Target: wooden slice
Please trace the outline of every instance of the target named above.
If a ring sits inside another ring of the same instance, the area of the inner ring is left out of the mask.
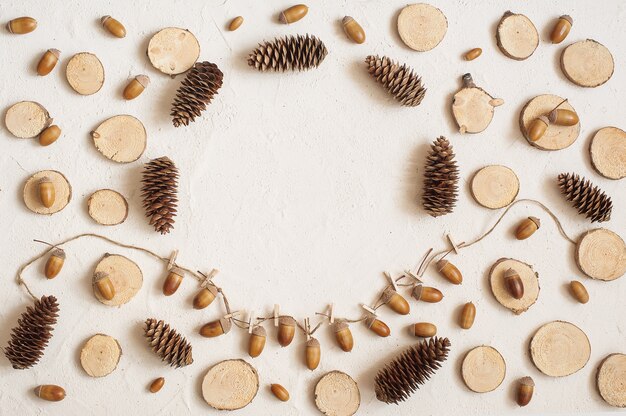
[[[614,70],[614,60],[610,51],[603,45],[594,40],[589,39],[577,42],[570,45],[563,50],[561,57],[561,68],[564,74],[570,81],[579,86],[584,87],[596,87],[605,83],[612,77]]]
[[[143,124],[135,117],[128,115],[119,115],[110,118],[101,123],[91,134],[96,147],[103,155],[109,159],[119,163],[127,163],[135,161],[142,155],[145,150],[147,141],[147,134]]]
[[[103,272],[107,273],[114,287],[115,294],[111,300],[104,299],[96,287],[94,279],[93,288],[95,297],[102,303],[109,306],[119,306],[128,302],[138,293],[142,286],[143,280],[143,276],[141,271],[137,264],[125,257],[120,255],[113,255],[106,253],[95,268],[94,275],[98,272]]]
[[[534,271],[530,265],[514,259],[500,258],[491,268],[489,274],[489,280],[491,289],[494,296],[499,303],[516,314],[520,314],[526,311],[537,301],[540,289],[538,278],[538,274]],[[515,299],[508,291],[505,284],[504,273],[510,268],[514,269],[519,275],[522,281],[524,288],[524,294],[521,299]]]
[[[452,103],[452,112],[459,128],[460,133],[479,133],[485,130],[491,122],[494,114],[494,107],[501,105],[505,102],[501,99],[495,99],[481,88],[477,87],[474,83],[470,74],[465,74],[463,77],[464,86],[454,95]]]
[[[609,355],[603,360],[598,368],[596,380],[598,389],[601,396],[608,404],[617,407],[626,407],[626,354],[617,353]]]
[[[577,244],[576,251],[576,261],[581,271],[588,276],[594,279],[606,281],[611,281],[623,276],[626,272],[626,245],[623,239],[615,233],[607,229],[599,228],[587,232],[581,237]]]
[[[400,37],[405,44],[412,49],[420,52],[432,50],[443,40],[447,31],[448,23],[446,18],[442,11],[431,5],[423,3],[419,3],[406,6],[401,11],[398,17],[397,27]]]
[[[117,225],[122,223],[126,220],[128,213],[128,203],[122,194],[110,189],[102,189],[93,193],[89,198],[87,202],[88,208],[88,212],[93,220],[102,225]]]
[[[530,343],[530,351],[531,359],[536,367],[543,373],[549,376],[556,377],[562,377],[570,375],[578,371],[584,367],[590,358],[591,346],[586,334],[578,327],[568,322],[560,321],[554,321],[542,326],[533,336]]]
[[[515,14],[507,10],[502,17],[497,28],[496,36],[498,48],[508,57],[517,60],[524,60],[528,58],[533,54],[537,47],[539,42],[539,35],[536,28],[530,19],[524,15],[520,14]]]
[[[577,139],[580,132],[580,122],[573,126],[561,126],[550,124],[544,134],[539,140],[532,142],[529,138],[528,134],[531,123],[540,116],[547,114],[565,99],[555,95],[545,94],[531,99],[523,108],[520,114],[519,122],[521,131],[524,136],[531,145],[543,150],[560,150],[569,147]],[[576,112],[575,109],[571,106],[569,102],[564,102],[559,108]]]
[[[29,210],[36,213],[46,215],[51,215],[64,209],[71,200],[72,192],[71,186],[66,177],[60,172],[52,170],[45,170],[36,173],[26,181],[23,191],[23,196],[25,204]],[[51,207],[47,208],[42,204],[39,193],[39,180],[47,176],[52,183],[55,190],[55,200]]]
[[[500,353],[494,348],[489,346],[478,346],[469,351],[465,356],[463,361],[461,370],[463,379],[468,388],[473,391],[479,393],[489,392],[494,390],[501,384],[505,377],[506,371],[506,364],[504,359]]]
[[[174,75],[182,73],[190,69],[197,62],[200,52],[200,46],[198,41],[194,35],[187,30],[173,27],[169,27],[163,29],[154,35],[149,42],[147,53],[151,63],[157,70],[169,75]]]
[[[103,377],[111,373],[116,369],[122,354],[122,350],[117,340],[110,336],[102,334],[96,334],[89,339],[84,345],[80,354],[80,359],[81,365],[87,374],[93,377]]]
[[[31,101],[22,101],[11,106],[7,111],[5,115],[5,124],[8,131],[16,137],[21,138],[32,138],[37,136],[46,128],[50,125],[52,121],[46,109],[38,103]]]
[[[218,410],[236,410],[244,407],[251,403],[257,393],[259,386],[259,380],[257,372],[252,366],[245,361],[240,359],[226,360],[211,367],[205,376],[202,383],[202,394],[205,401],[212,407]]]
[[[105,79],[104,68],[101,62],[94,54],[85,52],[74,55],[69,61],[66,68],[66,76],[69,84],[76,92],[82,95],[92,95],[99,91],[103,85]]]
[[[591,142],[590,149],[591,160],[594,167],[602,176],[611,179],[621,179],[626,177],[626,132],[616,127],[605,127],[596,132]]]
[[[315,388],[315,404],[322,414],[329,416],[349,416],[355,414],[359,408],[360,404],[360,392],[357,384],[355,380],[347,374],[340,371],[331,371],[323,376],[318,382]]]
[[[471,187],[472,194],[477,203],[485,207],[492,209],[496,209],[504,207],[510,204],[516,197],[519,191],[519,181],[516,175],[510,168],[500,165],[492,165],[480,169],[474,176],[472,180]]]

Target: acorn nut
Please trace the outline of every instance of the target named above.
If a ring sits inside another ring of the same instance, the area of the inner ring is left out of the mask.
[[[564,109],[553,109],[547,116],[550,123],[561,126],[573,126],[579,123],[579,118],[576,112],[570,110]]]
[[[213,302],[217,295],[217,291],[214,286],[208,286],[203,288],[194,296],[193,301],[193,305],[194,309],[199,309],[197,310],[203,309],[209,306]]]
[[[29,33],[33,31],[37,28],[37,22],[34,18],[28,17],[18,17],[20,18],[13,19],[8,22],[6,27],[9,33],[16,34],[25,34]]]
[[[298,21],[302,19],[308,12],[308,7],[303,4],[299,4],[291,7],[283,11],[279,16],[279,21],[284,24],[290,24]]]
[[[57,402],[63,400],[66,396],[66,392],[62,387],[55,385],[41,385],[36,387],[34,391],[36,395],[40,398],[48,401]]]
[[[354,344],[353,337],[348,324],[345,320],[338,320],[333,324],[333,328],[335,335],[335,337],[341,349],[346,352],[350,352],[352,349]]]
[[[55,200],[55,190],[54,185],[49,177],[45,176],[38,180],[38,188],[39,196],[40,200],[44,207],[49,208],[54,204]]]
[[[349,16],[345,16],[342,20],[342,24],[344,31],[349,38],[357,44],[361,44],[365,42],[366,38],[365,32],[359,23]]]
[[[149,391],[152,393],[156,393],[161,390],[164,385],[165,381],[164,377],[160,377],[156,379],[150,384]]]
[[[425,322],[421,322],[413,325],[412,328],[412,334],[417,337],[421,337],[426,338],[435,336],[437,332],[437,328],[434,324]]]
[[[516,397],[516,401],[518,405],[522,407],[527,405],[531,400],[534,392],[534,388],[535,384],[533,379],[531,377],[527,376],[522,378],[518,381],[518,387]]]
[[[45,76],[49,74],[55,67],[59,60],[60,52],[58,49],[48,49],[42,56],[37,66],[37,74],[41,76]]]
[[[201,336],[211,338],[219,336],[228,333],[232,327],[232,324],[230,320],[225,318],[223,318],[210,322],[202,326],[199,332]]]
[[[524,293],[524,286],[520,276],[519,276],[518,272],[511,268],[510,268],[505,271],[504,275],[505,285],[510,295],[514,298],[519,300],[523,297]]]
[[[45,264],[44,273],[47,279],[51,279],[55,278],[59,273],[63,267],[66,256],[65,251],[59,248],[54,248]]]
[[[515,234],[516,239],[520,240],[524,240],[528,238],[536,232],[540,226],[540,220],[535,217],[529,217],[520,222],[516,229]]]
[[[530,141],[535,142],[542,138],[545,133],[547,129],[549,124],[549,119],[545,116],[540,116],[531,123],[528,130],[528,137]]]
[[[39,136],[39,144],[42,146],[47,146],[55,142],[59,138],[61,133],[61,129],[56,125],[51,125],[42,131]]]
[[[231,21],[228,28],[230,31],[234,31],[238,29],[242,24],[244,20],[242,16],[237,16]]]
[[[379,336],[382,337],[386,337],[390,335],[390,330],[388,326],[383,322],[373,316],[371,316],[365,321],[368,328]]]
[[[148,76],[144,75],[138,75],[129,82],[125,88],[123,92],[123,97],[127,100],[132,100],[136,98],[149,86],[150,80]]]
[[[395,312],[402,315],[407,315],[410,311],[410,306],[406,299],[391,287],[384,290],[381,300],[382,303],[387,305]]]
[[[294,337],[295,333],[296,322],[294,318],[290,316],[279,316],[278,340],[279,344],[283,347],[288,346],[292,341]]]
[[[321,355],[321,351],[320,344],[318,340],[314,338],[310,338],[306,343],[305,352],[305,356],[307,368],[311,370],[315,370],[318,366],[320,362]]]
[[[115,295],[115,290],[112,282],[109,276],[106,272],[96,272],[94,275],[95,286],[102,297],[106,300],[112,300]]]
[[[266,340],[266,329],[262,326],[255,326],[252,330],[249,340],[248,351],[249,355],[253,358],[258,357],[262,353],[265,346]]]
[[[464,306],[461,312],[459,321],[459,325],[464,329],[470,329],[474,323],[476,312],[475,305],[471,302],[467,302]]]
[[[457,285],[462,283],[462,275],[458,268],[448,261],[443,259],[437,262],[436,265],[439,273],[452,283]]]
[[[575,299],[582,304],[586,304],[589,300],[589,295],[584,285],[577,281],[570,281],[570,290]]]
[[[120,38],[124,38],[126,35],[126,30],[122,23],[108,15],[101,17],[101,22],[105,29],[109,32],[116,37]]]
[[[274,395],[275,397],[284,402],[288,401],[290,397],[288,392],[282,385],[278,384],[271,384],[271,391]]]
[[[170,296],[174,294],[179,288],[184,276],[184,271],[177,267],[172,267],[169,271],[163,285],[163,294],[166,296]]]
[[[573,19],[568,15],[561,15],[557,21],[551,33],[550,39],[553,44],[558,44],[562,42],[568,35],[570,31],[573,24]]]
[[[482,53],[482,49],[480,48],[473,48],[464,55],[464,59],[467,61],[471,61],[479,57]]]
[[[441,301],[444,295],[438,289],[421,285],[420,283],[413,288],[412,295],[417,301],[423,301],[429,303],[436,303]]]

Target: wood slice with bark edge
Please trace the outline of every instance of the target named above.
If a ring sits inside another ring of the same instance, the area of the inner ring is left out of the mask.
[[[48,111],[39,103],[31,101],[21,101],[11,106],[7,111],[5,115],[5,125],[8,131],[17,138],[33,138],[37,136],[52,123],[52,118],[50,118]]]
[[[219,362],[209,369],[202,382],[202,394],[205,401],[212,407],[218,410],[238,410],[248,405],[255,397],[258,391],[259,385],[259,379],[258,374],[255,368],[245,361],[240,359],[233,359]]]
[[[616,127],[606,127],[597,131],[592,139],[589,150],[592,164],[596,171],[606,178],[613,179],[621,179],[626,177],[626,132]]]
[[[497,301],[503,306],[509,309],[514,313],[518,315],[528,310],[537,300],[539,295],[540,289],[538,278],[538,274],[533,270],[532,266],[517,260],[508,258],[500,258],[491,268],[489,274],[489,281],[492,292]],[[507,290],[504,279],[504,274],[508,268],[512,268],[518,272],[524,286],[524,294],[521,299],[515,299]]]
[[[588,338],[584,332],[576,326],[568,322],[562,321],[554,321],[544,325],[536,331],[530,342],[530,356],[533,363],[541,372],[549,376],[556,377],[564,377],[572,374],[583,368],[589,360],[591,352],[591,346]]]
[[[315,404],[321,413],[328,416],[349,416],[355,414],[360,406],[360,392],[357,384],[355,380],[347,374],[340,371],[331,371],[324,375],[317,383],[315,389]]]
[[[478,346],[469,351],[465,356],[463,360],[461,369],[462,377],[467,387],[474,392],[479,393],[491,392],[500,386],[504,379],[506,374],[506,362],[500,353],[494,348],[490,346]]]
[[[536,49],[539,43],[539,35],[536,28],[530,19],[524,15],[520,14],[515,14],[507,10],[502,17],[497,27],[496,36],[497,44],[502,53],[508,57],[515,60],[524,60],[530,57]]]
[[[471,191],[473,196],[477,203],[487,208],[494,209],[498,209],[507,206],[516,199],[519,189],[519,181],[516,174],[510,168],[500,165],[490,165],[481,169],[474,174],[471,184]]]
[[[576,42],[570,45],[563,50],[560,61],[562,71],[567,78],[573,83],[579,86],[592,88],[597,87],[607,82],[612,76],[614,72],[614,60],[610,51],[603,45],[596,41],[588,38],[587,40]]]
[[[604,358],[597,369],[596,382],[599,393],[606,403],[612,406],[626,408],[626,354],[614,353]]]
[[[122,349],[117,340],[110,336],[103,334],[96,334],[87,340],[82,349],[80,355],[80,359],[81,365],[87,374],[92,377],[104,377],[111,373],[116,369],[122,354]]]
[[[421,52],[429,51],[436,47],[443,39],[447,31],[448,25],[447,19],[441,10],[431,5],[423,3],[419,3],[405,6],[399,14],[397,24],[398,32],[401,39],[409,48]]]
[[[134,117],[129,115],[118,115],[110,118],[101,123],[91,134],[95,146],[99,152],[109,159],[119,163],[129,163],[137,160],[145,152],[147,141],[147,134],[144,126],[141,121]]]
[[[116,191],[109,189],[100,189],[93,193],[89,198],[87,202],[88,212],[91,218],[99,224],[109,226],[121,224],[125,221],[128,215],[128,203],[124,196]]]
[[[586,232],[585,234],[581,236],[576,246],[576,262],[579,268],[584,274],[593,279],[607,281],[611,281],[623,276],[626,272],[626,244],[622,238],[617,234],[607,229],[602,228],[598,228]]]
[[[462,78],[464,86],[454,95],[452,102],[452,112],[459,128],[460,134],[469,133],[479,133],[485,130],[492,121],[494,113],[494,107],[500,106],[505,102],[501,99],[495,99],[485,91],[475,85],[470,74],[465,74]]]
[[[24,186],[23,193],[24,202],[27,208],[33,212],[44,215],[51,215],[64,209],[70,201],[72,196],[72,189],[70,184],[66,177],[60,172],[52,170],[45,170],[36,173],[27,180]],[[42,177],[48,177],[51,181],[55,190],[55,199],[53,205],[48,208],[43,205],[40,199],[39,193],[38,182]]]
[[[142,286],[143,282],[143,276],[141,270],[136,263],[123,256],[106,253],[96,266],[94,272],[94,277],[97,272],[104,272],[108,274],[114,287],[115,293],[111,300],[107,300],[102,297],[95,284],[95,277],[92,283],[93,289],[95,297],[102,303],[108,306],[119,306],[128,302],[138,293]]]
[[[99,59],[93,54],[87,52],[83,52],[74,55],[68,62],[66,68],[66,77],[71,87],[78,93],[82,95],[91,95],[97,93],[103,86],[105,79],[104,67]]]
[[[545,115],[561,103],[562,103],[558,108],[576,112],[568,101],[563,102],[564,99],[558,96],[549,94],[545,94],[534,97],[521,109],[519,121],[520,129],[523,135],[531,145],[543,150],[560,150],[569,147],[578,138],[580,131],[580,122],[573,126],[561,126],[550,124],[542,137],[538,140],[534,142],[529,139],[528,133],[531,123],[540,116]]]
[[[168,27],[159,31],[150,39],[147,50],[148,57],[152,65],[158,70],[169,75],[176,75],[191,69],[198,59],[200,52],[200,46],[196,37],[189,30],[173,27]]]

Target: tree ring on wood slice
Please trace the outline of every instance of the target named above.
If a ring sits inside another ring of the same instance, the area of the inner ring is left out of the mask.
[[[18,138],[32,138],[37,136],[46,128],[50,125],[52,121],[47,110],[41,104],[31,101],[21,101],[11,106],[7,111],[5,115],[5,126],[9,132]]]
[[[398,17],[397,26],[399,35],[403,42],[411,49],[422,52],[431,50],[437,46],[443,39],[447,31],[448,25],[447,19],[441,10],[431,5],[423,3],[419,3],[406,6],[401,11]]]
[[[128,213],[128,203],[122,194],[110,189],[100,189],[92,194],[87,201],[88,209],[89,214],[93,220],[102,225],[117,225],[122,223],[126,220]]]
[[[347,374],[340,371],[331,371],[323,376],[316,385],[315,390],[315,403],[320,412],[328,416],[349,416],[356,413],[360,405],[360,392],[357,384],[355,380]]]
[[[515,60],[524,60],[530,57],[536,49],[539,43],[539,35],[536,28],[530,19],[526,16],[521,14],[517,14],[507,11],[502,17],[497,27],[496,36],[497,44],[502,53],[508,57]]]
[[[576,112],[569,102],[562,102],[565,100],[559,96],[548,94],[543,94],[531,99],[523,108],[520,114],[519,122],[521,131],[524,136],[531,145],[543,150],[560,150],[569,147],[578,138],[580,130],[580,122],[572,126],[561,126],[549,124],[547,129],[541,138],[534,142],[530,141],[528,134],[531,123],[541,116],[546,115],[558,105],[562,103],[559,108]]]
[[[469,351],[464,357],[461,370],[463,379],[467,387],[471,390],[478,393],[484,393],[492,391],[501,385],[506,375],[506,364],[504,359],[500,353],[494,348],[490,346],[478,346]]]
[[[582,272],[586,275],[594,279],[606,281],[611,281],[623,276],[626,272],[626,244],[622,238],[617,234],[607,229],[602,228],[598,228],[586,232],[579,240],[576,247],[576,262]]]
[[[609,404],[616,407],[626,407],[626,354],[615,353],[607,356],[598,367],[596,379],[598,391],[603,399]]]
[[[491,165],[481,169],[475,173],[472,179],[471,186],[472,194],[477,203],[487,208],[496,209],[504,207],[510,204],[516,198],[519,191],[519,181],[516,175],[510,168],[500,165]]]
[[[103,122],[91,133],[95,146],[103,155],[109,159],[119,163],[127,163],[135,161],[142,155],[145,150],[147,141],[147,134],[143,124],[135,117],[128,115],[118,115],[108,119]]]
[[[25,204],[29,210],[36,213],[46,215],[50,215],[60,211],[65,208],[70,201],[72,196],[72,191],[71,186],[66,177],[60,172],[52,170],[45,170],[36,173],[26,181],[23,191],[23,196]],[[47,176],[54,186],[55,194],[54,202],[51,207],[45,207],[42,203],[39,194],[39,180]]]
[[[489,274],[489,280],[491,289],[494,296],[499,303],[516,314],[520,314],[528,310],[537,300],[539,295],[540,289],[538,278],[538,274],[534,271],[530,265],[514,259],[500,258],[491,268]],[[505,272],[510,268],[514,269],[519,275],[522,281],[524,289],[524,293],[521,299],[515,299],[507,290],[504,277]]]
[[[492,121],[494,113],[494,107],[503,104],[503,100],[494,98],[481,88],[477,87],[474,83],[470,74],[465,74],[463,77],[464,86],[454,95],[452,103],[452,112],[461,133],[479,133],[485,130]]]
[[[92,283],[95,297],[102,303],[109,306],[119,306],[128,302],[135,296],[142,287],[143,277],[141,270],[136,263],[125,257],[120,255],[114,255],[106,253],[97,265],[94,271],[94,279]],[[95,275],[99,272],[103,272],[107,273],[115,290],[115,294],[111,300],[107,300],[102,297],[95,283]]]
[[[192,33],[187,30],[173,27],[169,27],[161,30],[154,35],[150,40],[148,45],[147,54],[152,65],[158,70],[169,75],[174,75],[182,73],[190,69],[197,62],[200,52],[200,46],[198,40]]]
[[[111,373],[116,369],[122,354],[122,350],[117,340],[110,336],[103,334],[97,334],[88,339],[82,349],[80,355],[80,359],[81,365],[87,374],[93,377],[103,377]]]
[[[605,127],[596,132],[590,144],[590,153],[592,164],[596,170],[603,176],[610,179],[621,179],[626,177],[626,132],[616,127]]]
[[[69,84],[76,92],[82,95],[91,95],[97,93],[103,85],[105,80],[104,67],[98,58],[93,54],[87,52],[83,52],[74,55],[69,61],[66,68],[66,76]]]
[[[244,360],[238,359],[222,361],[210,368],[204,378],[202,384],[202,394],[205,401],[212,407],[218,410],[236,410],[244,407],[251,403],[258,391],[259,385],[259,378],[256,369]]]
[[[560,321],[554,321],[540,327],[530,340],[530,351],[531,359],[536,367],[543,373],[549,376],[556,377],[562,377],[570,375],[578,371],[584,367],[590,358],[591,350],[591,346],[588,338],[584,332],[576,326],[568,322]]]
[[[577,42],[570,45],[563,50],[561,57],[561,68],[564,74],[570,81],[579,86],[584,87],[597,87],[607,82],[612,76],[614,72],[614,60],[612,54],[605,46],[594,40],[589,39]]]

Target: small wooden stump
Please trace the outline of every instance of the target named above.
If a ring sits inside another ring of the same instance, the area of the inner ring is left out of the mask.
[[[321,413],[328,416],[347,416],[354,415],[360,407],[360,392],[357,384],[355,380],[347,374],[340,371],[331,371],[323,376],[316,385],[315,390],[315,404]]]
[[[194,35],[187,30],[173,27],[169,27],[161,30],[154,35],[150,40],[148,45],[147,54],[152,65],[158,70],[169,75],[176,75],[191,69],[198,59],[200,52],[200,46],[198,41]]]
[[[502,17],[497,28],[496,36],[498,48],[508,57],[517,60],[524,60],[530,57],[536,49],[539,43],[539,35],[536,28],[530,19],[524,15],[520,14],[515,14],[507,10]]]
[[[598,367],[596,379],[598,390],[601,396],[609,405],[622,408],[626,407],[626,354],[616,353],[607,356]]]
[[[424,3],[409,5],[403,8],[398,17],[397,25],[399,35],[403,42],[411,49],[422,52],[431,50],[437,46],[443,39],[447,31],[448,23],[446,18],[442,11],[435,7]]]
[[[69,84],[76,92],[82,95],[91,95],[97,93],[103,86],[105,79],[104,67],[101,62],[94,54],[83,52],[74,55],[69,61],[66,68],[66,76]]]
[[[596,132],[591,142],[589,150],[593,167],[603,176],[610,179],[621,179],[626,177],[626,132],[616,127],[605,127]]]
[[[60,172],[52,170],[45,170],[36,173],[26,181],[23,191],[23,197],[26,207],[33,212],[44,215],[51,215],[64,209],[70,201],[72,196],[72,191],[71,186],[66,177]],[[51,181],[55,190],[55,200],[52,206],[48,208],[43,205],[39,195],[38,181],[44,177],[48,177]]]
[[[80,359],[81,365],[87,374],[93,377],[103,377],[111,373],[116,369],[122,354],[122,350],[117,340],[110,336],[102,334],[96,334],[89,339],[84,345],[80,354]]]
[[[9,132],[18,138],[32,138],[37,136],[46,128],[50,125],[52,121],[47,110],[41,104],[31,101],[22,101],[11,106],[7,111],[5,115],[5,126]]]
[[[542,137],[538,140],[534,142],[530,140],[528,135],[530,126],[533,121],[543,115],[547,115],[554,108],[561,103],[559,108],[576,112],[569,102],[562,103],[564,99],[556,95],[544,94],[531,99],[523,108],[520,114],[519,122],[521,131],[523,135],[531,145],[543,150],[560,150],[569,147],[578,138],[580,131],[580,122],[573,126],[561,126],[550,124]]]
[[[584,367],[590,358],[591,346],[586,334],[578,327],[568,322],[560,321],[554,321],[540,327],[532,338],[530,344],[530,351],[531,359],[535,366],[543,373],[549,376],[556,377],[562,377],[570,375],[578,371]]]
[[[510,168],[500,165],[493,165],[482,168],[474,174],[471,184],[471,191],[473,196],[477,203],[487,208],[494,209],[498,209],[509,205],[516,198],[519,191],[519,181],[516,175]]]
[[[259,386],[259,380],[257,372],[252,366],[245,361],[240,359],[234,360],[225,360],[211,367],[205,376],[202,383],[202,394],[205,401],[212,407],[218,410],[236,410],[244,407],[251,403],[257,393]]]
[[[102,303],[109,306],[119,306],[128,302],[138,293],[142,286],[143,280],[143,276],[141,271],[137,264],[125,257],[120,255],[113,255],[106,253],[97,265],[94,271],[94,275],[98,272],[104,272],[108,274],[115,290],[115,294],[111,300],[104,299],[100,294],[95,284],[94,279],[93,288],[95,297]]]
[[[504,103],[503,99],[496,99],[482,89],[475,85],[470,74],[465,74],[462,79],[464,86],[454,95],[452,103],[452,112],[459,128],[460,134],[469,133],[479,133],[485,130],[491,122],[494,114],[494,108]]]
[[[599,228],[587,232],[581,237],[577,244],[576,251],[576,261],[581,271],[586,275],[594,279],[606,281],[611,281],[623,276],[626,272],[626,244],[622,238],[617,234],[607,229]]]
[[[489,275],[489,280],[491,289],[494,296],[499,303],[513,312],[518,315],[526,311],[537,301],[540,289],[538,278],[538,274],[534,271],[530,265],[514,259],[501,258],[492,266]],[[522,281],[524,288],[524,294],[521,299],[515,299],[508,291],[505,284],[504,273],[510,268],[514,269],[519,275]]]
[[[465,356],[463,361],[461,370],[463,379],[467,387],[474,392],[479,393],[484,393],[492,391],[501,385],[506,375],[506,364],[504,359],[500,353],[494,348],[489,346],[478,346],[469,351]]]
[[[127,163],[135,161],[142,155],[146,148],[147,138],[147,134],[143,124],[135,117],[128,115],[119,115],[110,118],[101,123],[91,134],[97,150],[109,159],[119,163]]]
[[[614,60],[612,54],[605,46],[594,40],[589,39],[577,42],[570,45],[563,50],[561,57],[561,68],[564,74],[570,81],[579,86],[593,88],[601,85],[607,82],[612,76],[614,72]]]
[[[99,224],[108,226],[121,224],[126,220],[128,213],[128,203],[122,194],[110,189],[102,189],[93,193],[89,198],[87,202],[88,208],[88,212],[92,219]]]

